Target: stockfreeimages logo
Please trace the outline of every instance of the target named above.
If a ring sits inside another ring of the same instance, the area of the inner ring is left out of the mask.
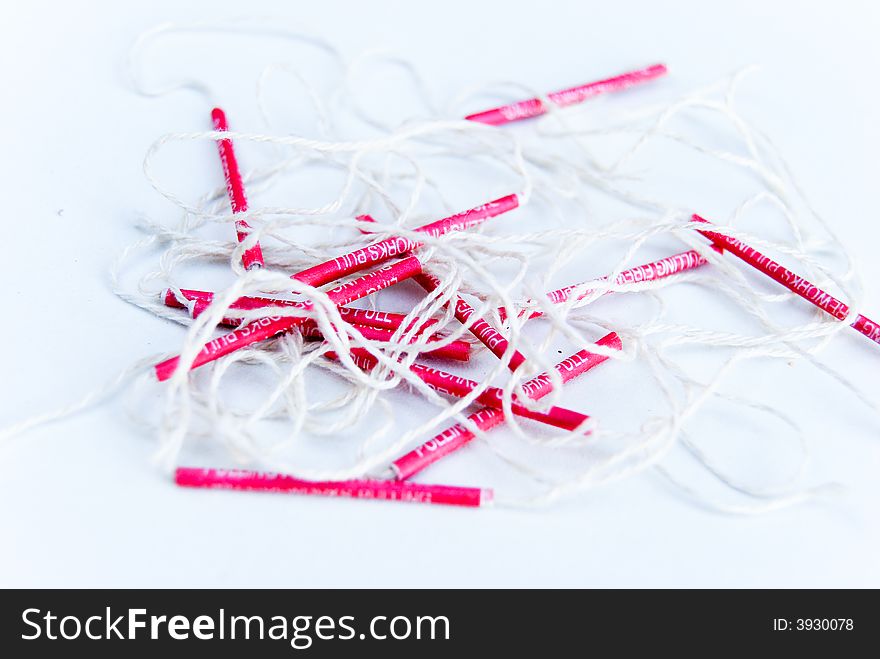
[[[22,622],[25,628],[21,635],[23,640],[157,640],[266,640],[287,641],[293,649],[308,649],[316,641],[367,639],[382,640],[450,640],[450,624],[447,616],[373,616],[365,631],[357,632],[354,616],[261,616],[229,615],[221,608],[216,615],[200,615],[193,617],[182,615],[150,615],[144,608],[129,608],[120,614],[106,607],[103,614],[84,617],[73,615],[60,616],[52,612],[29,607],[22,612]]]

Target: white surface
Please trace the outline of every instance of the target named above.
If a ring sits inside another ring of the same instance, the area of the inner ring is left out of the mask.
[[[148,145],[161,133],[202,128],[200,99],[185,94],[152,101],[131,94],[124,77],[125,55],[136,35],[157,23],[251,14],[287,16],[353,54],[368,46],[383,45],[414,61],[441,94],[495,78],[515,80],[549,90],[650,62],[667,61],[684,87],[703,83],[748,63],[765,65],[742,103],[788,156],[803,186],[862,264],[870,310],[880,313],[876,179],[880,137],[877,118],[880,11],[876,3],[763,2],[345,3],[199,2],[104,3],[77,10],[66,3],[5,5],[0,30],[0,85],[3,91],[0,175],[4,190],[3,326],[0,425],[58,406],[101,384],[139,356],[175,348],[181,337],[179,327],[153,320],[110,295],[106,273],[113,255],[137,236],[131,225],[138,210],[168,210],[142,177],[141,160]],[[0,585],[160,586],[189,585],[279,586],[352,585],[880,586],[880,423],[826,380],[811,380],[809,367],[798,365],[798,376],[771,366],[759,379],[781,392],[783,409],[805,415],[814,451],[807,482],[841,481],[848,492],[830,503],[805,505],[757,517],[730,517],[708,512],[681,498],[650,473],[533,512],[485,511],[183,491],[172,486],[148,461],[154,445],[133,430],[116,401],[62,423],[43,427],[0,447]],[[839,339],[828,352],[876,396],[880,354],[855,335]],[[735,423],[711,428],[721,440]]]

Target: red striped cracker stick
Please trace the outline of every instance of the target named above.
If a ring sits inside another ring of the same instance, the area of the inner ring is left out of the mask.
[[[620,91],[665,75],[668,70],[664,64],[656,64],[651,66],[602,80],[548,94],[548,98],[557,106],[566,106],[582,102],[587,99],[608,92]],[[533,98],[466,116],[464,119],[496,126],[541,115],[548,111],[539,98]]]
[[[501,358],[509,346],[509,341],[486,321],[482,319],[478,319],[469,326],[469,331],[495,355]],[[456,296],[454,300],[454,314],[457,320],[466,325],[474,313],[474,309],[460,296]],[[440,279],[428,273],[423,273],[413,278],[427,291],[432,292],[441,285]],[[509,370],[515,370],[526,358],[518,351],[514,351],[508,364]]]
[[[397,236],[378,241],[365,247],[340,256],[297,273],[292,278],[316,287],[365,269],[371,266],[412,251],[423,245],[408,238]],[[467,229],[496,216],[516,208],[519,204],[517,195],[511,194],[474,208],[420,227],[414,230],[435,237],[454,231]]]
[[[477,382],[447,372],[417,364],[412,364],[409,369],[435,391],[460,398],[467,396],[479,386]],[[511,409],[514,414],[555,427],[571,431],[583,428],[584,434],[589,434],[593,430],[585,425],[591,420],[589,416],[563,408],[553,406],[545,413],[533,411],[514,401]],[[503,391],[495,387],[489,387],[474,401],[501,411],[503,404]],[[363,370],[371,370],[378,364],[378,360],[365,349],[351,349],[352,360]],[[336,360],[336,354],[331,352],[326,355]]]
[[[406,320],[406,315],[402,314],[341,306],[339,310],[341,317],[349,323],[383,329],[395,330]],[[230,308],[250,310],[273,306],[295,306],[298,302],[274,298],[246,296],[240,298],[232,303]],[[201,301],[209,304],[214,298],[214,292],[186,289],[179,289],[182,296],[190,302]],[[175,291],[169,288],[163,292],[162,298],[166,306],[177,308],[187,308],[178,298]],[[430,318],[425,320],[419,319],[411,321],[413,325],[417,323],[421,325],[420,333],[429,326],[437,323],[436,319]]]
[[[358,327],[365,338],[381,341],[390,341],[392,335],[407,317],[403,314],[359,309],[342,306],[339,310],[341,316],[347,322]],[[214,292],[185,289],[180,289],[180,293],[188,301],[188,305],[184,305],[171,288],[164,290],[162,297],[166,306],[177,308],[188,308],[193,319],[201,315],[214,298]],[[276,306],[297,306],[295,301],[261,297],[242,297],[231,304],[230,309],[250,310]],[[462,361],[468,361],[470,356],[470,344],[462,340],[456,340],[445,346],[427,350],[425,354]],[[302,332],[310,338],[322,338],[316,324],[310,320],[307,324],[302,326]],[[235,327],[241,324],[241,319],[231,314],[221,320],[222,324]],[[426,327],[436,323],[436,319],[427,319],[414,339],[422,335]],[[431,337],[439,341],[445,338],[440,334],[435,334]]]
[[[453,359],[459,361],[468,361],[470,356],[470,344],[462,340],[457,340],[436,348],[426,348],[423,353],[436,357]],[[365,339],[388,342],[392,341],[395,331],[387,329],[351,323],[361,334]],[[313,319],[309,319],[300,326],[300,330],[305,338],[316,339],[324,339],[323,335],[318,325]],[[209,302],[200,299],[193,301],[190,311],[193,318],[197,318],[208,308]],[[222,319],[223,324],[234,327],[239,327],[242,323],[241,319],[233,316],[227,316]],[[415,342],[419,337],[413,337],[409,343]],[[294,302],[284,306],[295,306]],[[438,334],[433,336],[440,338]]]
[[[260,341],[266,340],[300,325],[305,322],[307,318],[297,317],[274,316],[258,319],[227,334],[207,343],[197,355],[190,368],[192,369],[219,358],[236,350]],[[326,293],[332,302],[337,305],[344,305],[390,286],[421,272],[422,268],[421,262],[415,257],[408,257],[357,279],[346,282]],[[155,370],[157,378],[161,381],[168,380],[177,368],[179,357],[173,357],[156,365]],[[310,302],[301,302],[296,304],[297,308],[310,311],[314,305]]]
[[[443,457],[457,450],[471,441],[476,436],[463,425],[457,424],[444,431],[425,443],[394,461],[391,466],[397,480],[406,480]],[[581,350],[559,363],[554,368],[561,378],[563,383],[567,382],[605,361],[607,357],[590,352],[586,350]],[[466,417],[482,430],[487,431],[501,424],[504,419],[503,412],[495,408],[486,407]],[[523,387],[529,397],[536,400],[548,394],[553,389],[549,374],[544,373],[524,383]],[[618,334],[611,332],[597,341],[598,345],[620,350],[621,344]]]
[[[839,320],[846,319],[850,308],[844,303],[793,272],[737,239],[713,231],[696,229],[700,234],[716,243],[720,244],[731,253],[791,291]],[[869,339],[880,344],[880,325],[859,313],[851,326]],[[691,219],[713,226],[707,220],[695,214]]]
[[[659,260],[637,266],[620,272],[615,281],[615,285],[622,285],[657,280],[699,267],[709,262],[696,250],[688,250]],[[590,282],[580,284],[570,285],[547,293],[546,297],[554,304],[560,304],[568,301],[573,293]],[[578,300],[584,299],[593,293],[594,289],[583,290],[578,296]],[[543,316],[544,312],[538,309],[531,312],[529,319]],[[502,320],[506,319],[506,312],[505,308],[499,308],[499,313]],[[532,300],[527,300],[524,306],[527,308],[537,303]],[[607,276],[597,280],[607,282]],[[614,291],[604,291],[603,296]]]
[[[227,193],[233,214],[245,213],[248,209],[248,204],[232,141],[228,139],[221,139],[216,142],[227,185]],[[256,243],[253,247],[245,251],[242,256],[242,263],[246,270],[264,265],[260,244]],[[211,113],[212,120],[215,131],[227,132],[229,128],[224,110],[215,107]],[[235,224],[238,241],[242,242],[247,236],[250,231],[250,227],[244,219],[236,219]]]
[[[470,325],[469,331],[495,355],[501,358],[509,346],[509,341],[499,332],[483,319],[478,319]],[[458,295],[454,300],[454,314],[457,320],[466,325],[474,313],[474,309]],[[442,284],[436,277],[427,273],[422,273],[413,279],[429,292],[432,292]],[[509,370],[514,370],[526,359],[520,352],[515,350],[512,355],[508,364]]]
[[[478,507],[492,503],[492,489],[454,486],[416,484],[377,480],[321,481],[306,481],[288,475],[240,470],[208,469],[181,467],[175,471],[175,480],[178,486],[201,488],[216,488],[294,494],[352,498]]]

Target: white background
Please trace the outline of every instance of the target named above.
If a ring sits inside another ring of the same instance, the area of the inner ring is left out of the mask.
[[[764,65],[743,101],[794,165],[797,176],[863,267],[869,310],[880,313],[879,232],[876,199],[880,129],[877,118],[880,9],[874,2],[439,2],[200,2],[156,1],[133,3],[3,3],[0,24],[0,178],[3,188],[3,324],[0,329],[0,426],[54,407],[100,385],[141,355],[173,349],[181,339],[180,328],[150,318],[111,296],[106,273],[114,254],[138,236],[131,226],[137,210],[164,209],[140,171],[143,154],[157,135],[176,130],[203,130],[201,100],[187,95],[151,101],[132,94],[124,77],[125,56],[136,35],[160,22],[257,15],[283,15],[353,54],[368,46],[387,46],[414,62],[441,93],[494,79],[508,79],[550,90],[655,61],[667,61],[682,88],[702,84],[749,63]],[[841,497],[755,517],[724,516],[694,506],[650,473],[578,496],[548,509],[483,511],[179,490],[148,461],[155,445],[137,433],[113,401],[65,422],[43,427],[0,447],[0,585],[159,586],[504,585],[605,586],[880,586],[880,433],[877,419],[824,379],[804,393],[814,452],[808,482],[838,481],[848,488]],[[877,395],[880,354],[855,335],[839,339],[826,354]]]

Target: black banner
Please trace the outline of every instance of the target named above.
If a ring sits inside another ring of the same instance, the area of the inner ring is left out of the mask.
[[[602,648],[635,651],[653,648],[662,653],[714,655],[717,650],[763,651],[800,649],[841,651],[870,647],[878,640],[878,608],[876,591],[798,591],[482,590],[83,590],[6,591],[0,591],[0,646],[5,656],[63,656],[83,650],[90,657],[118,657],[130,648],[161,653],[162,658],[194,655],[263,657],[338,656],[356,652],[379,652],[383,656],[444,656],[463,649],[521,653],[588,654]]]

